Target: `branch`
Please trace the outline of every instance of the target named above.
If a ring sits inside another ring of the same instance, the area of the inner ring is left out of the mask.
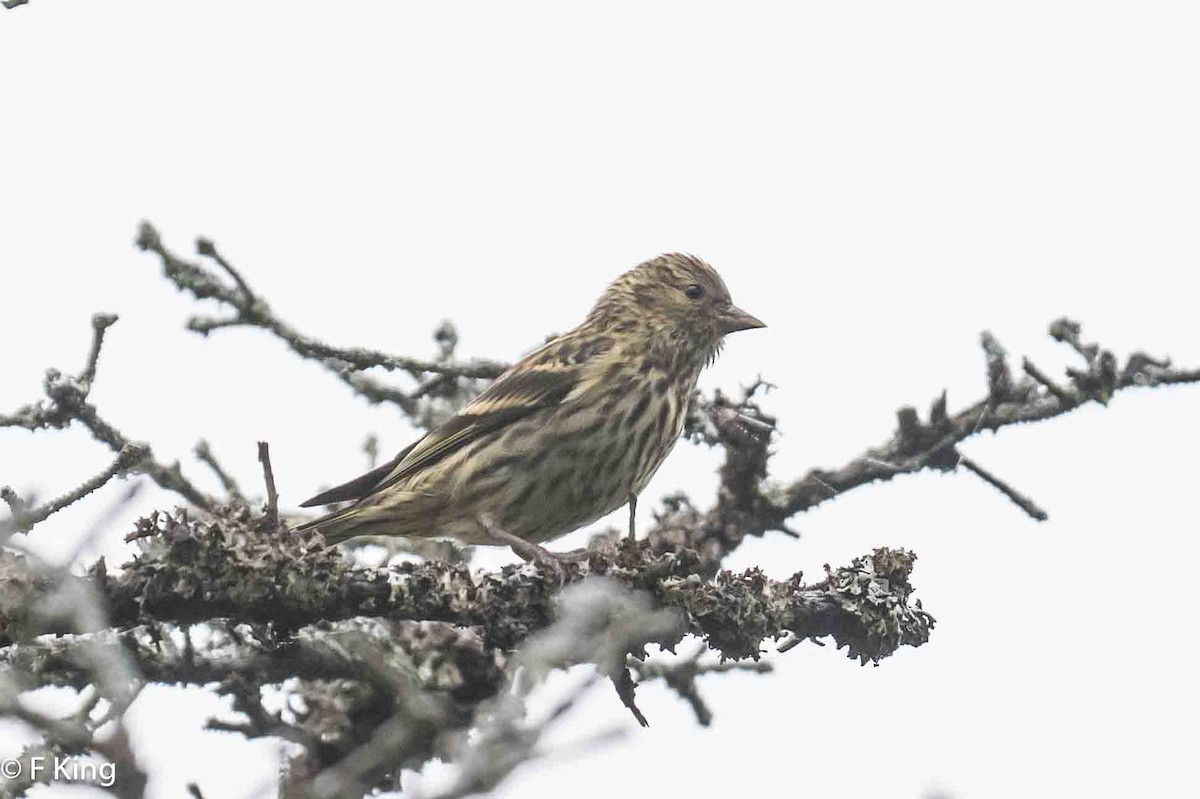
[[[379,785],[386,771],[434,756],[438,730],[467,729],[485,699],[505,696],[503,677],[517,663],[532,677],[570,663],[593,662],[602,675],[617,677],[626,669],[626,657],[651,641],[670,648],[692,633],[725,658],[757,660],[765,642],[790,633],[802,638],[830,638],[862,662],[877,662],[903,645],[918,646],[927,641],[934,619],[910,603],[912,555],[884,549],[826,574],[818,585],[804,585],[801,575],[775,582],[756,570],[702,578],[703,560],[692,550],[655,551],[649,544],[621,538],[567,566],[568,588],[561,589],[558,576],[527,565],[488,574],[440,563],[407,563],[391,569],[357,569],[319,541],[276,526],[244,508],[220,508],[209,521],[153,520],[157,533],[143,539],[144,550],[116,576],[93,569],[87,578],[72,578],[99,591],[112,611],[105,624],[128,629],[34,641],[51,630],[0,604],[0,629],[19,642],[0,656],[33,684],[83,685],[93,676],[77,659],[86,646],[120,646],[149,680],[205,683],[217,679],[247,715],[245,722],[218,722],[216,726],[250,735],[280,735],[303,744],[306,754],[290,767],[291,785],[313,785],[317,795],[341,795],[345,786]],[[527,725],[512,714],[488,735],[475,755],[460,754],[468,764],[464,784],[477,785],[499,778],[530,753],[544,725]],[[293,720],[248,706],[254,686],[296,677],[304,711]],[[205,651],[169,632],[203,620],[222,629]],[[22,586],[22,559],[7,554],[6,584]],[[12,595],[38,600],[39,583],[28,581]],[[329,770],[330,783],[312,779]]]
[[[994,487],[1011,500],[1032,518],[1037,521],[1044,521],[1048,519],[1048,514],[1032,501],[1005,482],[980,466],[970,458],[962,457],[959,462],[960,465],[978,476],[990,485]]]
[[[113,782],[110,788],[117,796],[138,799],[143,796],[147,779],[130,748],[123,722],[124,713],[145,684],[135,665],[122,648],[110,641],[87,640],[74,651],[74,666],[88,674],[87,682],[94,690],[73,715],[60,719],[31,711],[20,702],[19,692],[29,687],[27,674],[16,669],[0,674],[0,715],[22,720],[44,734],[44,743],[25,749],[21,756],[22,766],[4,788],[5,795],[21,795],[35,781],[34,758],[44,757],[43,763],[71,757],[90,750],[106,758],[112,766]],[[101,560],[86,579],[73,576],[66,567],[51,566],[29,552],[23,556],[0,550],[0,583],[7,589],[0,600],[0,618],[5,624],[0,641],[28,640],[43,631],[66,629],[85,640],[110,626],[101,593],[106,576]],[[96,719],[91,716],[101,698],[109,703],[106,712]],[[40,779],[49,783],[61,775],[48,768]],[[91,540],[88,535],[66,562],[70,563]],[[112,730],[99,739],[97,732],[111,721]]]
[[[136,762],[123,726],[104,738],[96,738],[94,728],[83,720],[74,717],[58,718],[32,710],[21,703],[15,686],[7,675],[0,674],[0,716],[22,721],[45,736],[45,744],[26,747],[18,758],[21,767],[5,774],[6,778],[0,788],[5,796],[22,796],[36,782],[48,783],[56,779],[54,764],[77,758],[81,752],[91,751],[105,758],[110,765],[112,778],[111,792],[122,799],[142,799],[148,779]],[[35,763],[39,764],[40,775],[33,768]]]
[[[255,295],[238,272],[218,255],[212,242],[202,238],[196,243],[199,253],[214,259],[236,282],[232,288],[199,264],[179,257],[164,245],[158,232],[149,222],[142,222],[136,242],[139,248],[159,256],[165,277],[178,288],[201,300],[211,299],[228,307],[233,315],[224,318],[192,317],[187,324],[188,328],[203,335],[221,327],[242,326],[257,327],[272,333],[286,343],[291,350],[301,357],[318,361],[358,393],[374,403],[388,401],[397,404],[406,414],[414,416],[419,413],[417,401],[431,392],[434,384],[426,383],[409,393],[389,387],[357,372],[377,367],[390,371],[402,371],[417,379],[431,374],[444,378],[436,384],[444,391],[449,387],[458,386],[457,379],[491,379],[499,375],[506,366],[488,361],[454,362],[443,347],[443,357],[433,361],[394,355],[366,348],[338,348],[301,333],[276,316],[265,301]],[[439,344],[447,338],[439,335]]]
[[[79,381],[83,386],[86,394],[94,380],[105,333],[107,329],[118,321],[118,316],[114,314],[105,314],[99,313],[92,316],[93,337],[91,346],[84,370],[79,377]]]
[[[91,684],[93,676],[86,660],[86,653],[98,646],[118,646],[128,653],[148,682],[202,686],[220,682],[232,675],[279,684],[291,678],[306,680],[356,679],[362,675],[362,665],[349,660],[344,653],[314,634],[318,628],[302,628],[287,645],[273,646],[251,637],[233,634],[223,623],[215,622],[211,642],[202,650],[175,645],[176,628],[162,627],[152,634],[149,627],[142,626],[122,631],[109,630],[83,635],[68,634],[15,643],[0,650],[0,663],[10,669],[23,690],[52,686],[83,689]]]
[[[104,486],[113,478],[128,471],[144,460],[148,454],[148,448],[140,444],[126,444],[120,451],[110,466],[69,493],[35,508],[28,508],[9,486],[0,487],[0,497],[10,506],[11,514],[10,519],[0,520],[0,543],[14,533],[27,533],[36,525],[55,513]]]
[[[696,648],[692,655],[669,662],[661,660],[645,661],[630,657],[627,665],[638,676],[638,684],[654,680],[662,680],[683,699],[689,703],[700,725],[710,726],[713,715],[703,699],[696,684],[696,678],[703,675],[736,671],[746,671],[759,674],[773,672],[772,664],[762,661],[737,662],[733,661],[705,662],[701,659],[708,650],[703,646]]]
[[[326,550],[320,536],[274,530],[264,519],[239,511],[218,511],[211,520],[201,522],[160,517],[162,532],[144,540],[145,550],[103,585],[115,625],[129,627],[152,622],[187,624],[225,617],[271,625],[281,633],[318,622],[366,615],[395,620],[435,620],[480,630],[485,646],[509,650],[549,622],[559,585],[556,575],[525,566],[474,575],[465,567],[436,563],[404,563],[390,569],[362,569],[349,566],[336,551]],[[702,579],[703,560],[687,548],[654,548],[648,542],[620,541],[590,552],[585,562],[564,564],[567,580],[574,583],[590,575],[606,575],[628,587],[647,591],[664,605],[683,611],[686,621],[668,645],[693,632],[726,658],[757,658],[764,641],[789,632],[802,637],[831,637],[853,657],[877,662],[902,646],[925,643],[934,620],[908,603],[913,555],[883,548],[834,573],[836,578],[817,587],[803,587],[800,575],[778,582],[753,569],[741,574],[721,572],[713,582]]]
[[[43,389],[48,402],[39,401],[19,408],[12,414],[0,414],[0,427],[14,427],[34,431],[45,429],[65,429],[77,420],[97,439],[119,454],[130,447],[142,453],[136,466],[160,486],[182,496],[193,505],[209,511],[218,502],[197,488],[183,476],[178,462],[168,466],[156,461],[148,444],[133,442],[100,416],[96,408],[87,401],[96,375],[96,368],[105,331],[118,319],[115,315],[96,314],[93,318],[93,338],[85,369],[77,376],[64,375],[56,369],[48,369],[43,382]]]
[[[273,526],[277,526],[279,521],[278,506],[278,496],[269,453],[269,446],[267,442],[261,441],[257,443],[258,458],[262,466],[267,494],[267,522]]]
[[[987,382],[989,390],[989,397],[996,403],[1003,402],[1013,397],[1014,389],[1012,375],[1007,363],[1007,352],[990,331],[982,331],[981,336],[981,345],[985,353],[987,372]]]
[[[1024,372],[1034,379],[1040,384],[1045,387],[1048,392],[1058,399],[1063,408],[1071,408],[1075,400],[1068,392],[1063,390],[1057,383],[1044,373],[1028,358],[1024,358],[1022,364]]]
[[[519,678],[478,709],[475,717],[485,719],[470,737],[460,734],[452,755],[458,770],[451,784],[436,795],[441,799],[451,799],[491,791],[520,764],[539,756],[535,748],[545,731],[558,720],[605,674],[617,681],[617,675],[628,675],[625,665],[627,652],[641,652],[647,643],[676,634],[679,622],[675,613],[658,607],[644,592],[630,592],[612,579],[593,577],[565,588],[559,600],[557,617],[553,623],[530,639],[513,657]],[[578,685],[537,721],[529,719],[525,700],[551,671],[580,663],[595,664],[598,675]],[[647,723],[633,703],[631,687],[626,703],[644,727]]]
[[[812,508],[841,493],[874,481],[890,480],[897,475],[916,472],[929,467],[944,469],[956,467],[961,460],[955,449],[959,443],[983,431],[995,431],[1012,425],[1055,418],[1093,400],[1105,404],[1116,392],[1135,387],[1153,387],[1200,382],[1200,369],[1180,370],[1171,367],[1170,362],[1136,352],[1128,358],[1124,369],[1116,369],[1116,356],[1094,344],[1084,344],[1079,340],[1080,325],[1062,318],[1051,325],[1051,336],[1072,346],[1087,361],[1085,370],[1067,370],[1073,385],[1061,388],[1026,360],[1025,372],[1034,378],[1015,387],[1009,396],[997,401],[995,391],[953,416],[931,417],[929,424],[917,422],[915,427],[901,429],[886,444],[870,450],[836,470],[815,470],[784,488],[775,517],[778,521]],[[990,365],[998,357],[985,343]],[[763,521],[768,528],[772,519]]]

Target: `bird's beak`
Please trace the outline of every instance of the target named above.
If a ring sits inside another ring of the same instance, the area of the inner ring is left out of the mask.
[[[734,306],[730,305],[727,309],[723,310],[719,316],[720,334],[725,335],[739,331],[766,327],[765,323],[752,315]]]

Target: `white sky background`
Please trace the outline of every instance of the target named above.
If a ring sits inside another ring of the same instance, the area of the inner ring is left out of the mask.
[[[248,488],[260,485],[254,442],[269,439],[285,505],[362,470],[361,440],[374,431],[390,453],[414,435],[392,411],[368,407],[316,365],[298,360],[264,332],[232,329],[202,340],[181,327],[198,305],[176,293],[131,241],[145,217],[181,252],[208,235],[284,319],[333,343],[430,356],[432,329],[447,316],[459,325],[462,355],[510,360],[579,321],[610,278],[647,257],[670,249],[698,253],[720,268],[736,300],[771,327],[735,336],[701,385],[735,387],[761,373],[779,386],[766,404],[782,420],[773,472],[781,479],[840,464],[889,436],[899,405],[927,403],[946,387],[953,411],[985,391],[980,329],[1057,375],[1076,360],[1044,332],[1063,313],[1083,321],[1085,337],[1125,354],[1137,348],[1198,365],[1196,216],[1200,209],[1200,10],[1192,3],[879,3],[714,5],[606,3],[603,12],[562,4],[97,3],[35,0],[0,16],[0,340],[3,350],[0,409],[36,400],[45,367],[81,368],[95,311],[115,312],[92,398],[109,420],[215,492],[217,484],[189,454],[201,436]],[[1131,392],[1058,420],[970,440],[965,452],[1036,499],[1052,516],[1040,526],[974,476],[924,474],[858,490],[794,521],[802,541],[775,536],[743,546],[728,565],[813,574],[884,544],[916,549],[918,595],[939,620],[930,644],[863,669],[832,650],[807,645],[773,659],[777,675],[712,677],[703,686],[716,722],[701,730],[686,705],[657,685],[638,694],[653,727],[640,731],[610,691],[597,692],[546,742],[552,746],[619,724],[630,732],[618,745],[525,767],[498,792],[502,798],[633,794],[916,796],[935,789],[965,797],[1178,794],[1194,782],[1193,565],[1200,553],[1195,507],[1198,388]],[[138,750],[153,771],[152,796],[175,797],[193,779],[212,797],[245,797],[275,774],[273,745],[198,730],[218,705],[200,692],[148,690],[136,709]],[[113,454],[78,429],[35,434],[0,430],[0,482],[55,496],[104,468]],[[659,496],[681,488],[708,502],[718,455],[681,444],[643,495],[643,525]],[[60,554],[123,489],[115,484],[37,528],[28,544]],[[132,517],[177,500],[155,488],[124,513],[103,547],[116,564]],[[17,749],[12,726],[3,728],[0,749]]]

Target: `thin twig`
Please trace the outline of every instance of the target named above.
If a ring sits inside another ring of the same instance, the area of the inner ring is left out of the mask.
[[[8,520],[0,520],[0,540],[14,533],[26,533],[53,514],[65,508],[102,487],[115,477],[129,470],[145,458],[148,453],[148,448],[138,444],[127,444],[121,450],[110,466],[72,491],[33,509],[25,507],[10,487],[6,486],[0,489],[0,496],[9,504],[12,514]]]
[[[1081,325],[1077,322],[1063,316],[1050,324],[1048,332],[1050,336],[1061,343],[1066,343],[1074,349],[1087,363],[1091,368],[1100,352],[1099,346],[1095,344],[1086,344],[1081,341]]]
[[[650,726],[647,718],[637,706],[635,693],[637,685],[633,680],[628,669],[624,668],[609,676],[622,703],[631,713],[641,727],[646,728]]]
[[[999,402],[1009,399],[1013,392],[1013,383],[1012,376],[1007,363],[1007,352],[991,332],[984,330],[981,334],[981,345],[985,352],[987,367],[987,379],[990,396],[994,402]]]
[[[79,376],[79,380],[88,389],[94,381],[99,357],[101,350],[106,330],[118,321],[118,315],[98,313],[92,316],[93,337],[91,346],[84,370]]]
[[[198,460],[207,465],[217,477],[230,500],[242,504],[247,504],[247,500],[236,480],[225,470],[217,460],[206,440],[201,440],[196,445],[193,450]]]
[[[1037,367],[1029,358],[1023,358],[1023,371],[1043,386],[1054,396],[1058,399],[1063,408],[1069,408],[1078,403],[1071,395]]]
[[[700,693],[695,678],[706,674],[723,673],[737,670],[762,674],[772,672],[773,666],[765,660],[710,662],[702,662],[702,657],[710,650],[702,645],[696,648],[691,655],[670,662],[656,661],[643,661],[633,658],[628,659],[627,664],[638,676],[638,684],[660,678],[682,698],[689,703],[701,726],[710,726],[713,715]],[[782,645],[777,649],[783,653],[796,644],[786,647]],[[805,639],[794,639],[796,643]]]
[[[1049,515],[1030,499],[1019,492],[1008,484],[985,469],[969,458],[965,457],[960,459],[960,464],[997,489],[1012,501],[1032,518],[1038,521],[1046,521]]]
[[[269,446],[267,442],[261,441],[257,443],[258,453],[258,458],[262,466],[267,493],[267,503],[266,510],[268,518],[273,526],[278,526],[278,496],[269,453]]]
[[[256,296],[239,272],[217,251],[213,242],[205,237],[198,237],[196,241],[196,250],[199,255],[211,258],[221,266],[234,280],[242,294],[245,301],[251,303],[256,302]]]

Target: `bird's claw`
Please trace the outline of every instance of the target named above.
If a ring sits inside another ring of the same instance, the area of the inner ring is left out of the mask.
[[[484,523],[484,527],[488,535],[499,543],[508,545],[523,561],[535,563],[545,570],[553,573],[559,585],[565,585],[570,579],[569,564],[586,558],[589,553],[585,548],[564,553],[554,553],[534,543],[527,541],[504,530],[493,524]]]

